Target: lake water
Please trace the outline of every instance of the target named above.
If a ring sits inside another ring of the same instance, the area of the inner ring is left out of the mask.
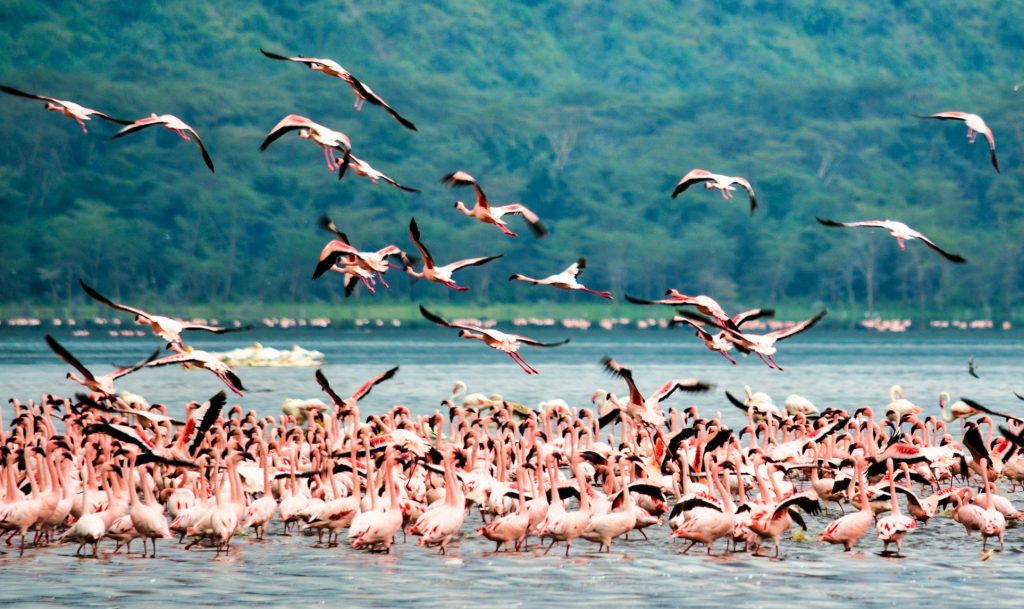
[[[684,544],[670,540],[667,527],[648,529],[651,540],[617,541],[611,554],[598,555],[589,542],[576,542],[571,557],[492,552],[493,546],[472,533],[480,518],[473,512],[446,557],[410,543],[398,543],[391,555],[368,554],[347,548],[313,549],[311,537],[282,536],[276,523],[264,543],[247,536],[234,539],[231,555],[215,559],[212,551],[184,551],[178,544],[162,542],[157,560],[110,554],[113,543],[101,544],[100,559],[75,559],[73,546],[56,546],[0,555],[0,605],[105,607],[118,606],[397,606],[470,607],[614,605],[768,607],[837,607],[950,606],[1019,607],[1024,599],[1017,589],[1024,576],[1022,530],[1008,530],[1006,552],[980,562],[980,538],[966,537],[960,524],[938,517],[906,539],[903,559],[879,557],[881,545],[870,533],[851,554],[814,540],[834,515],[808,518],[807,542],[783,538],[784,561],[739,554],[709,557],[696,549],[682,556]],[[743,425],[743,416],[724,399],[723,389],[742,396],[743,385],[771,394],[780,405],[788,393],[800,393],[822,407],[885,406],[890,385],[901,384],[908,398],[938,415],[937,396],[943,390],[1007,410],[1024,411],[1012,391],[1024,392],[1024,336],[1017,332],[986,331],[877,334],[815,330],[782,344],[777,358],[785,372],[771,371],[755,358],[741,359],[737,367],[703,348],[688,331],[649,330],[579,331],[545,328],[520,331],[543,341],[571,337],[572,343],[555,349],[523,349],[526,359],[542,373],[529,378],[506,356],[443,329],[366,331],[331,329],[263,330],[243,335],[191,336],[197,349],[227,350],[256,341],[283,349],[295,344],[327,354],[323,370],[339,393],[346,394],[370,377],[394,365],[402,366],[396,378],[376,388],[360,406],[367,415],[403,402],[416,414],[430,414],[460,379],[474,392],[494,393],[530,405],[556,396],[582,408],[597,387],[624,394],[624,383],[603,373],[598,360],[608,354],[631,368],[642,391],[651,391],[672,377],[696,377],[718,384],[712,393],[669,400],[676,406],[697,405],[705,416],[720,411],[731,426]],[[0,329],[0,396],[9,422],[8,397],[37,398],[46,392],[69,395],[79,388],[63,377],[69,368],[49,351],[37,329]],[[186,400],[204,400],[223,387],[210,373],[167,368],[141,371],[118,381],[118,388],[140,393],[180,414]],[[322,397],[310,368],[242,368],[237,371],[250,391],[234,402],[263,414],[278,414],[284,397]],[[87,366],[104,373],[112,363],[126,364],[142,358],[160,343],[151,337],[72,336],[60,328],[53,334]],[[967,375],[967,358],[973,354],[981,379]],[[1024,493],[1010,497],[1024,507]]]

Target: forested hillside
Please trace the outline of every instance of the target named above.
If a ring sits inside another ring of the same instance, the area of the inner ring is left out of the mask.
[[[266,2],[166,3],[138,2],[5,2],[0,5],[0,84],[80,103],[130,121],[152,113],[177,115],[197,129],[217,165],[216,175],[207,171],[194,145],[159,127],[110,142],[118,126],[93,119],[88,132],[36,101],[0,95],[0,239],[3,243],[0,296],[7,310],[84,303],[79,276],[116,298],[142,304],[333,303],[346,307],[338,276],[309,279],[327,235],[316,227],[316,218],[326,211],[361,250],[393,243],[412,250],[406,229],[413,215],[438,261],[505,253],[503,260],[463,272],[466,294],[388,274],[391,289],[353,297],[391,303],[414,300],[483,304],[507,301],[588,301],[594,298],[508,283],[510,273],[544,276],[560,271],[582,254],[590,259],[585,279],[594,288],[650,298],[669,288],[713,295],[729,307],[799,304],[865,311],[891,308],[937,318],[965,313],[1022,319],[1024,85],[1024,54],[1024,4],[1014,2],[666,1],[422,2]],[[289,134],[261,153],[257,148],[271,127],[292,112],[349,134],[355,154],[400,182],[423,190],[414,195],[352,174],[338,182],[315,145]],[[439,178],[458,168],[475,175],[495,203],[521,201],[542,215],[552,234],[536,241],[519,218],[511,220],[514,240],[453,210],[455,199],[472,200],[472,191],[445,189]],[[350,86],[296,64],[267,60],[258,50],[336,59],[419,127],[413,133],[371,104],[356,113]],[[884,230],[830,230],[814,222],[815,215],[843,221],[890,218],[905,222],[970,262],[955,266],[913,241],[902,254]],[[751,217],[742,191],[731,201],[696,187],[671,200],[674,183],[693,167],[749,178],[762,205]],[[1002,174],[992,168],[983,137],[970,147],[961,122],[921,121],[911,116],[945,110],[977,112],[995,132]]]

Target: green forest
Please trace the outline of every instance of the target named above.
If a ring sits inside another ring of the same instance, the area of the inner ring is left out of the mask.
[[[195,145],[160,127],[112,141],[119,125],[91,120],[88,132],[38,101],[0,95],[1,310],[9,315],[95,307],[77,284],[80,277],[114,299],[181,317],[195,311],[325,311],[343,318],[347,309],[415,312],[414,301],[470,309],[524,303],[545,314],[587,305],[588,314],[636,313],[620,296],[659,297],[668,288],[711,295],[730,309],[770,305],[800,314],[823,306],[852,320],[875,311],[924,318],[983,317],[1024,321],[1024,208],[1022,204],[1024,3],[1011,2],[709,0],[354,2],[22,2],[0,1],[0,85],[79,103],[129,121],[155,113],[177,115],[197,130],[216,164],[216,174],[205,167]],[[391,271],[389,288],[345,298],[339,275],[310,280],[321,248],[331,237],[315,223],[326,212],[362,251],[393,244],[414,252],[407,230],[413,216],[437,261],[502,254],[505,258],[455,276],[472,290],[459,293]],[[350,136],[353,153],[419,194],[350,174],[340,181],[326,169],[318,146],[289,134],[262,152],[257,149],[271,128],[287,114],[300,114]],[[541,215],[551,234],[536,240],[519,217],[508,221],[518,239],[459,214],[453,203],[472,199],[472,190],[445,188],[440,178],[460,168],[475,176],[494,203],[522,202]],[[410,131],[371,103],[356,112],[352,87],[295,63],[269,60],[259,50],[334,59],[419,127]],[[882,229],[826,229],[814,216],[844,221],[890,218],[904,222],[969,262],[953,265],[915,241],[903,253]],[[589,258],[583,283],[616,294],[617,302],[506,281],[512,272],[541,277],[559,272],[581,256]],[[749,179],[761,205],[752,216],[742,189],[732,201],[697,186],[671,199],[676,182],[694,167]],[[912,116],[950,110],[980,114],[995,134],[1002,174],[992,169],[984,136],[969,146],[963,122],[919,120]]]

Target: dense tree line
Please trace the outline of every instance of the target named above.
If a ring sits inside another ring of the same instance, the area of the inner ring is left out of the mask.
[[[512,271],[541,276],[559,271],[582,254],[589,258],[587,280],[596,288],[652,297],[670,287],[712,295],[731,306],[801,303],[865,310],[893,307],[940,316],[966,312],[1020,318],[1024,216],[1021,208],[1022,104],[1024,7],[1009,3],[866,2],[739,0],[612,2],[265,2],[262,6],[230,0],[217,3],[8,3],[0,8],[0,84],[79,102],[129,120],[154,112],[175,114],[197,128],[218,166],[210,175],[192,145],[160,129],[109,142],[114,126],[93,120],[85,136],[73,121],[41,110],[40,104],[4,95],[0,102],[0,238],[4,244],[0,297],[4,305],[72,305],[85,299],[76,282],[83,276],[115,298],[176,303],[343,302],[338,278],[309,279],[326,234],[315,228],[316,217],[327,211],[362,250],[393,243],[408,249],[408,218],[416,216],[425,241],[439,259],[506,253],[500,262],[465,272],[472,291],[461,295],[389,274],[393,287],[371,297],[386,302],[426,299],[476,303],[538,299],[581,300],[505,281]],[[261,153],[256,148],[272,126],[286,114],[298,113],[350,135],[356,155],[423,194],[413,195],[351,175],[338,182],[311,143],[289,136]],[[552,230],[548,238],[510,238],[459,215],[451,204],[472,194],[443,188],[438,178],[458,168],[474,174],[495,202],[522,201],[538,212]],[[334,58],[420,127],[408,132],[375,106],[354,111],[351,89],[343,82],[259,55],[259,49]],[[814,223],[815,215],[850,221],[886,217],[904,221],[970,261],[957,267],[912,242],[905,254],[881,231],[831,231]],[[750,218],[743,195],[726,202],[716,193],[693,188],[674,202],[668,196],[679,177],[694,167],[750,178],[763,206]],[[964,125],[918,121],[910,115],[952,109],[982,114],[996,134],[1003,174],[989,166],[984,142],[967,146]]]

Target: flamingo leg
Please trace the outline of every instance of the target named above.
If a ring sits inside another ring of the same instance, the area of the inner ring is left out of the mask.
[[[185,131],[180,129],[176,129],[175,131],[177,132],[182,139],[186,141],[190,141],[189,137]]]
[[[379,272],[377,274],[380,279],[381,282],[385,288],[390,288],[389,284],[388,284],[384,278],[384,277],[383,273]]]
[[[88,130],[83,120],[79,118],[76,117],[75,119],[82,129],[84,133],[88,133]]]
[[[333,172],[336,168],[337,161],[333,155],[330,148],[324,145],[321,145],[327,166],[328,170]]]
[[[503,223],[495,222],[494,224],[506,235],[512,237],[518,237],[517,233],[513,232],[506,227]]]
[[[968,127],[967,137],[970,144],[974,144],[976,139],[977,133],[973,128]]]
[[[357,95],[356,98],[354,105],[354,109],[357,111],[361,111],[362,108],[365,101],[365,99]]]

